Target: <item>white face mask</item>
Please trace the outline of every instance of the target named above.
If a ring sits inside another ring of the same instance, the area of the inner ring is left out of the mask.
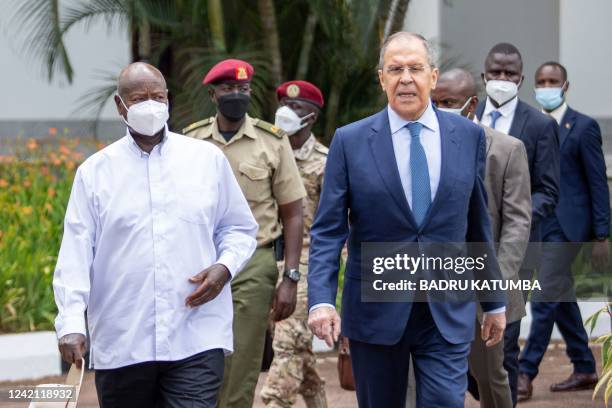
[[[284,131],[290,136],[295,134],[302,129],[309,125],[307,123],[302,123],[307,119],[313,116],[315,113],[313,112],[303,117],[299,117],[293,110],[286,106],[280,106],[276,112],[275,117],[275,125],[280,128]]]
[[[150,99],[133,105],[128,108],[120,97],[119,97],[122,103],[127,110],[127,121],[122,117],[125,123],[133,130],[139,134],[145,136],[153,136],[159,132],[165,125],[169,117],[168,108],[167,104],[151,100]]]
[[[464,110],[472,100],[472,97],[469,97],[465,103],[461,108],[438,108],[439,112],[440,111],[461,115],[463,115],[462,114]]]
[[[486,92],[489,97],[500,105],[502,105],[516,96],[518,92],[518,85],[514,82],[502,80],[488,80],[490,81],[485,81],[486,85]]]

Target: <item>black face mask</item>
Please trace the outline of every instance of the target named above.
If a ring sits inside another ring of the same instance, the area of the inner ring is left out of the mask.
[[[217,107],[220,113],[229,120],[233,122],[240,121],[244,116],[248,108],[251,96],[234,92],[229,94],[224,95],[217,98]]]

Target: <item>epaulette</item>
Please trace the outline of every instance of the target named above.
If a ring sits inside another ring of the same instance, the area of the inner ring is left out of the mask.
[[[320,143],[317,142],[315,145],[314,150],[325,155],[328,155],[329,149],[329,148]]]
[[[286,134],[283,130],[271,123],[264,121],[260,119],[255,119],[253,124],[258,128],[262,129],[271,134],[279,138],[282,138]]]
[[[215,118],[211,117],[206,119],[193,123],[186,127],[182,130],[182,134],[186,135],[188,133],[199,128],[207,126],[213,123]]]

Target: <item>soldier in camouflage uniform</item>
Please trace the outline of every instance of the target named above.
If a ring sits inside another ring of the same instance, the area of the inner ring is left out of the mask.
[[[242,60],[225,60],[214,66],[205,77],[204,84],[210,85],[209,93],[217,108],[217,116],[193,124],[182,131],[186,135],[211,142],[220,148],[227,157],[241,189],[259,226],[256,238],[258,246],[252,258],[240,273],[232,279],[231,283],[234,317],[233,323],[234,339],[234,352],[225,359],[224,376],[219,399],[219,408],[246,408],[252,405],[261,364],[268,320],[272,306],[272,320],[279,321],[291,315],[296,305],[298,273],[303,231],[302,199],[306,194],[286,135],[278,127],[246,114],[250,98],[250,83],[254,68]],[[286,272],[277,286],[279,275],[274,254],[273,243],[282,234],[285,239],[284,254]]]
[[[274,356],[261,396],[267,407],[290,407],[294,405],[298,393],[302,395],[308,408],[322,408],[327,406],[323,380],[315,368],[316,360],[312,350],[313,335],[307,324],[308,313],[307,306],[307,271],[310,236],[310,230],[319,201],[328,149],[316,140],[311,130],[323,105],[323,97],[319,89],[306,81],[290,81],[280,86],[276,91],[281,104],[276,116],[276,125],[289,134],[289,138],[300,173],[308,196],[303,201],[304,225],[304,238],[300,264],[301,279],[298,284],[297,304],[294,314],[286,320],[276,323],[273,342]]]

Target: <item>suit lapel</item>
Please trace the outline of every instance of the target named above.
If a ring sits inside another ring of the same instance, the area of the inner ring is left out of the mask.
[[[440,116],[436,108],[435,110],[439,124],[439,129],[441,141],[441,161],[440,178],[436,194],[432,203],[419,229],[420,232],[426,226],[444,198],[445,193],[453,187],[449,181],[450,171],[449,166],[454,157],[458,157],[460,148],[460,141],[455,133],[455,128],[444,116]]]
[[[373,155],[375,165],[387,190],[402,212],[406,216],[411,223],[416,229],[416,223],[412,214],[405,196],[398,169],[394,151],[387,110],[385,109],[377,115],[368,138],[368,142]]]
[[[528,112],[526,111],[528,110],[524,103],[519,98],[512,123],[508,134],[522,140],[522,136],[523,130],[526,124]]]
[[[479,122],[482,122],[482,116],[484,112],[485,107],[485,103],[484,101],[480,101],[477,106],[475,113],[477,118],[478,118]]]
[[[485,133],[486,141],[486,157],[488,157],[491,147],[494,142],[491,130],[489,127],[483,127]]]
[[[564,142],[566,141],[574,126],[576,119],[576,112],[568,107],[566,112],[561,121],[559,131],[559,140],[560,148],[563,147]]]

